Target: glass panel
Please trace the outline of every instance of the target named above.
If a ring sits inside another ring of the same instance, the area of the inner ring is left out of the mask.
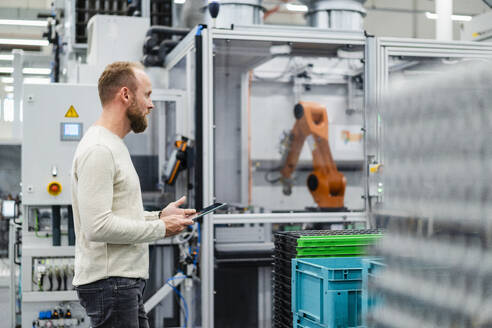
[[[391,90],[388,96],[396,96],[400,91],[403,95],[416,89],[430,78],[439,75],[443,76],[442,84],[446,83],[447,75],[452,71],[458,71],[465,68],[469,65],[480,63],[490,63],[490,59],[482,58],[468,58],[464,57],[460,58],[426,57],[398,56],[390,56],[388,59],[388,81],[387,90]],[[377,132],[379,137],[376,138],[377,147],[379,150],[377,157],[381,159],[381,163],[387,164],[388,158],[385,152],[384,146],[387,138],[386,134],[388,130],[385,119],[387,115],[384,107],[379,107],[377,113],[378,125],[379,129]],[[374,191],[383,196],[383,206],[389,199],[390,192],[382,183],[384,172],[383,168],[377,175],[370,178],[370,182]],[[413,117],[421,111],[421,103],[422,99],[413,99],[413,104],[404,104],[415,108],[415,113],[409,113],[409,117]],[[416,134],[413,139],[422,137]],[[396,170],[408,170],[403,167]],[[448,106],[444,103],[443,106]],[[405,131],[400,132],[405,134]]]
[[[233,40],[214,40],[214,104],[215,134],[215,195],[218,201],[224,201],[242,208],[251,207],[266,211],[317,211],[364,210],[363,166],[364,162],[362,129],[363,123],[363,47],[338,44],[321,44],[299,43],[281,44],[271,41]]]
[[[388,62],[389,74],[388,87],[392,87],[396,83],[402,83],[416,81],[422,81],[425,77],[437,74],[442,74],[449,71],[451,69],[456,69],[464,65],[470,64],[474,62],[491,62],[487,59],[477,58],[454,58],[432,57],[421,57],[399,56],[390,56]]]

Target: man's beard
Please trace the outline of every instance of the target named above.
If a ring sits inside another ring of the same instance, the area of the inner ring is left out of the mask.
[[[148,123],[146,115],[141,113],[141,112],[138,108],[138,106],[136,100],[128,107],[127,112],[127,116],[130,121],[130,126],[133,132],[136,133],[140,133],[144,131],[147,127]]]

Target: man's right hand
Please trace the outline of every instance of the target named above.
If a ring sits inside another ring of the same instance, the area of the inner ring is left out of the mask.
[[[190,218],[185,217],[187,216],[181,215],[169,215],[167,216],[161,216],[160,219],[165,223],[166,231],[166,237],[172,236],[177,234],[183,231],[187,226],[195,224],[194,223],[194,221]]]

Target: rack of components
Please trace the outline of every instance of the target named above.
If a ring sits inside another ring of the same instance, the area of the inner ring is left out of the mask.
[[[52,310],[40,311],[37,319],[32,322],[32,328],[54,328],[58,327],[62,328],[71,327],[79,327],[84,321],[83,317],[82,319],[72,317],[71,307],[69,306],[56,308]]]
[[[62,258],[33,258],[33,267],[32,271],[33,275],[32,279],[34,284],[33,289],[35,291],[62,291],[73,290],[73,287],[71,283],[74,273],[74,269],[73,258],[69,257]]]

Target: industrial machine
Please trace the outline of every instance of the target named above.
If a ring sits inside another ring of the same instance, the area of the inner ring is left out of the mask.
[[[21,268],[22,272],[22,293],[20,297],[22,301],[22,327],[45,327],[51,322],[54,327],[89,327],[89,322],[72,286],[75,240],[70,188],[71,180],[71,163],[78,142],[98,116],[100,107],[96,85],[79,85],[59,84],[57,85],[25,85],[24,90],[24,107],[22,158],[22,191],[23,195],[22,252]],[[39,122],[44,122],[41,130]]]
[[[296,118],[296,122],[291,132],[288,136],[288,152],[285,157],[285,161],[281,170],[284,195],[290,195],[291,191],[291,177],[296,165],[305,140],[309,138],[311,148],[313,157],[313,172],[308,176],[307,185],[313,197],[318,205],[321,209],[339,209],[343,207],[346,180],[343,174],[339,173],[333,160],[327,139],[328,133],[328,119],[325,108],[317,103],[309,102],[301,102],[294,107],[294,115]]]
[[[207,216],[200,225],[178,237],[150,244],[151,267],[146,298],[152,326],[251,327],[272,327],[271,276],[272,233],[276,231],[311,228],[338,229],[374,226],[373,208],[385,201],[383,168],[386,163],[383,145],[385,113],[377,107],[384,90],[399,80],[439,71],[436,64],[453,65],[472,58],[484,58],[492,54],[492,45],[367,37],[361,30],[364,11],[360,1],[345,1],[333,7],[334,1],[305,1],[310,7],[310,27],[251,26],[261,20],[261,1],[223,1],[215,22],[217,27],[197,25],[161,57],[158,66],[145,68],[154,84],[153,100],[156,108],[150,116],[148,130],[140,135],[129,135],[125,140],[141,180],[145,207],[154,209],[187,194],[191,207],[201,208],[217,201],[230,203],[229,209]],[[88,326],[70,283],[73,248],[70,236],[69,177],[72,154],[77,141],[95,119],[99,105],[95,88],[82,83],[93,83],[106,64],[116,59],[137,60],[135,49],[141,49],[146,40],[149,14],[142,17],[93,17],[89,33],[75,31],[83,25],[69,26],[66,37],[76,36],[64,57],[65,79],[77,85],[27,86],[23,94],[25,153],[23,160],[22,296],[22,328],[44,324],[49,311],[64,315],[58,324]],[[278,163],[285,164],[282,173],[290,188],[290,196],[283,194],[283,185],[271,183],[264,177],[282,169]],[[117,46],[120,27],[133,36],[123,40],[129,49],[116,54],[103,47],[107,43]],[[290,152],[277,148],[284,131],[293,127]],[[73,14],[87,22],[92,8],[68,7]],[[239,21],[232,26],[226,13],[241,10],[246,27]],[[170,295],[179,282],[182,297],[177,302]],[[316,146],[312,153],[302,145],[307,138]],[[293,117],[290,109],[299,102],[298,115]],[[83,45],[87,39],[92,40],[89,53]],[[342,210],[326,212],[317,211],[319,207]],[[107,34],[106,23],[116,32]],[[38,122],[49,122],[40,131]],[[242,299],[240,307],[233,301]]]

